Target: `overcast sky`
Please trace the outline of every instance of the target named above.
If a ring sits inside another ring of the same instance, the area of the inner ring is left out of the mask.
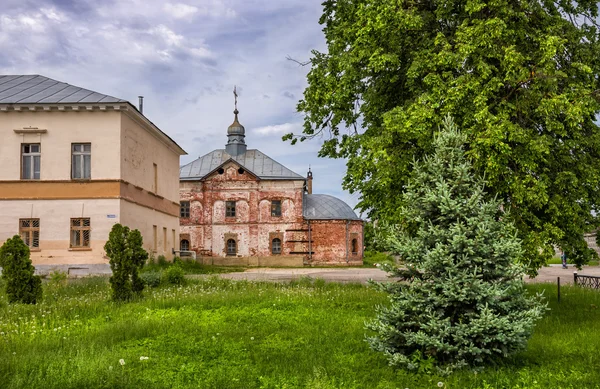
[[[320,139],[292,146],[280,140],[284,133],[301,131],[302,115],[296,112],[296,105],[306,85],[307,68],[285,59],[287,55],[302,61],[309,60],[311,49],[324,50],[325,42],[318,20],[322,12],[321,0],[187,0],[183,1],[133,0],[0,0],[0,74],[39,74],[64,82],[128,100],[137,106],[137,95],[144,95],[144,114],[180,144],[190,154],[181,158],[182,165],[226,144],[226,128],[233,122],[233,86],[238,85],[240,121],[246,128],[246,142],[249,148],[256,148],[298,173],[305,176],[309,163],[314,174],[314,193],[325,193],[340,197],[353,207],[359,196],[342,191],[341,183],[345,168],[345,161],[317,158]]]

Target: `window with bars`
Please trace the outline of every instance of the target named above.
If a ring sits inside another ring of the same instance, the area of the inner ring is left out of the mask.
[[[22,144],[22,151],[21,149],[22,160],[21,164],[22,166],[21,179],[40,180],[41,153],[41,144]]]
[[[272,241],[272,254],[279,255],[277,254],[281,254],[281,248],[282,250],[281,243],[281,239],[277,238],[274,238]]]
[[[227,255],[228,255],[232,256],[237,254],[237,245],[235,240],[233,239],[228,239],[227,242]]]
[[[80,144],[72,144],[72,179],[91,179],[91,144],[87,143],[82,143]]]
[[[186,239],[182,239],[180,242],[180,250],[183,251],[189,251],[189,241]]]
[[[281,200],[272,200],[271,203],[271,216],[274,217],[281,217]]]
[[[31,249],[35,249],[39,248],[40,219],[19,219],[19,234],[24,243]]]
[[[236,215],[236,202],[234,201],[227,201],[226,204],[226,217],[235,217]]]
[[[90,248],[91,233],[91,229],[90,218],[71,218],[71,235],[70,248]]]
[[[189,218],[190,216],[190,202],[188,201],[184,201],[180,202],[180,217],[183,218]]]

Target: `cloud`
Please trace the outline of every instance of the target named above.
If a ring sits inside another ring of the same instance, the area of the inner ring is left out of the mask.
[[[169,14],[173,17],[177,19],[189,19],[197,13],[198,13],[198,8],[194,6],[187,5],[187,4],[178,3],[172,4],[174,3],[166,3],[163,9]]]
[[[265,126],[257,128],[252,130],[252,132],[262,136],[283,135],[287,133],[293,132],[297,132],[301,129],[301,125],[297,123],[284,123],[282,124]]]

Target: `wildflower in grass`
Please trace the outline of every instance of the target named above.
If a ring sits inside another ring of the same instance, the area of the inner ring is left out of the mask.
[[[437,386],[441,388],[442,386],[443,388],[444,384],[443,382],[439,382],[438,381]]]
[[[109,370],[113,370],[113,366],[109,366]]]
[[[251,340],[254,340],[254,337],[251,337]]]
[[[149,358],[150,357],[142,356],[140,357],[140,361],[148,360]]]
[[[123,365],[124,367],[125,363],[124,359],[120,359],[119,362],[122,367]]]

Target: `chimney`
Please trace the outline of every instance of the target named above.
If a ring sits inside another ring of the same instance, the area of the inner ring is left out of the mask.
[[[139,99],[138,110],[141,111],[139,112],[143,114],[143,101],[144,97],[142,96],[138,96]]]
[[[309,169],[307,175],[307,194],[312,194],[312,184],[313,176],[309,165]]]

